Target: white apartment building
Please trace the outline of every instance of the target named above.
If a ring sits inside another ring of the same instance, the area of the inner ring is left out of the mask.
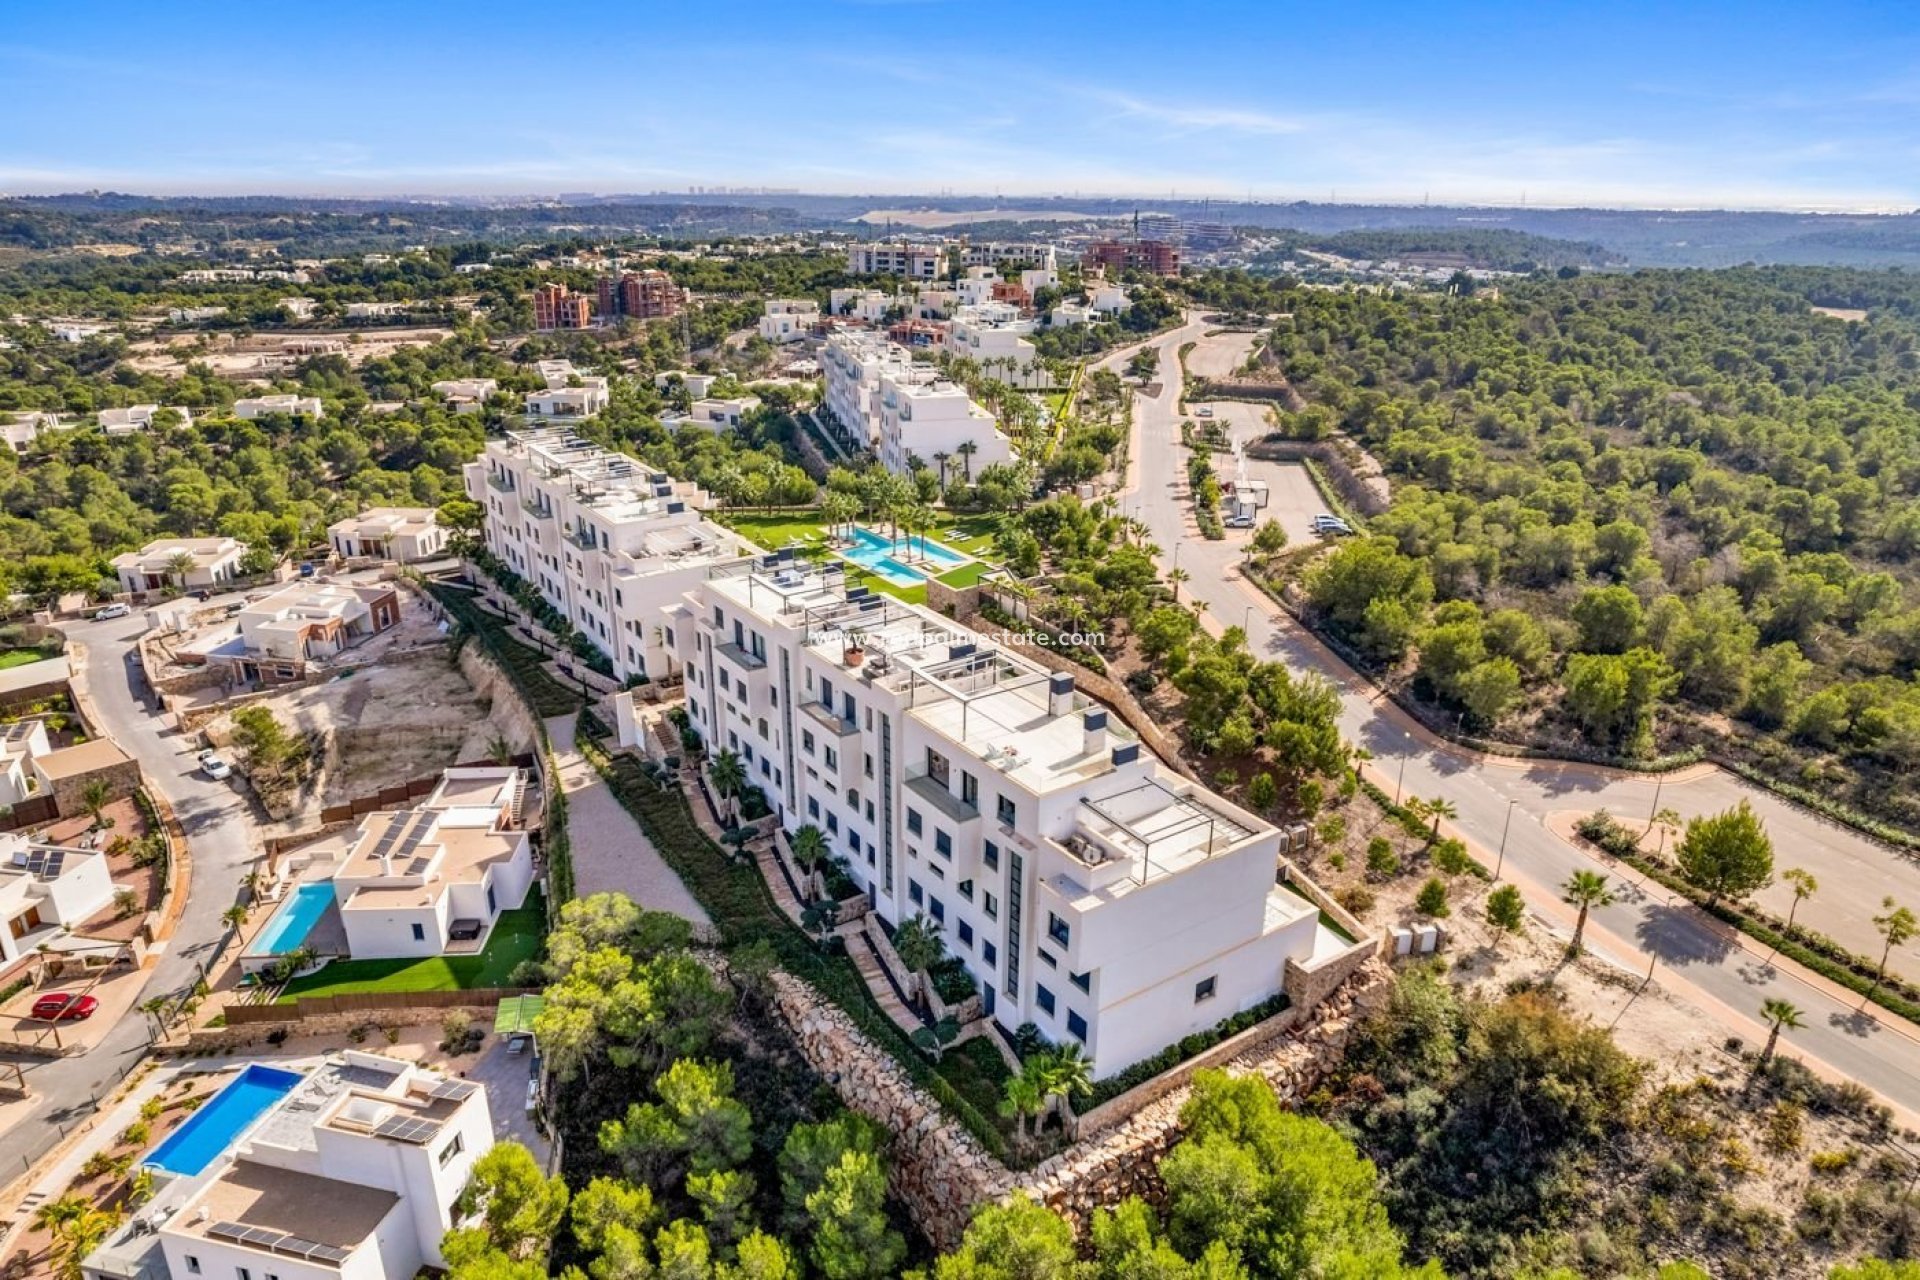
[[[110,561],[124,591],[130,593],[161,590],[171,586],[189,590],[221,587],[241,576],[240,563],[248,546],[230,537],[201,538],[165,538],[152,541],[139,551],[120,554]]]
[[[1002,242],[984,242],[964,246],[960,251],[960,264],[964,267],[993,267],[1006,264],[1050,271],[1057,267],[1058,249],[1050,244]]]
[[[911,456],[928,463],[937,452],[956,453],[962,443],[972,444],[971,469],[1012,459],[1012,441],[999,431],[997,421],[960,386],[947,380],[931,365],[915,363],[907,350],[871,332],[839,332],[830,337],[821,354],[826,386],[825,405],[842,427],[856,437],[868,440],[885,466],[901,475],[909,471]]]
[[[968,268],[965,274],[954,286],[959,305],[963,307],[977,307],[994,303],[993,291],[995,286],[1002,283],[1002,279],[992,267],[977,266]]]
[[[815,327],[821,319],[818,303],[804,299],[770,299],[765,304],[765,310],[758,323],[759,335],[770,343],[783,344],[803,340]]]
[[[141,433],[151,429],[155,415],[162,411],[162,406],[155,404],[145,404],[119,408],[102,409],[98,414],[98,422],[107,436],[118,437]],[[181,427],[190,427],[193,422],[191,411],[184,407],[176,407],[171,410],[177,415],[178,423]]]
[[[253,1062],[207,1106],[242,1116],[240,1131],[204,1166],[168,1139],[146,1156],[156,1188],[153,1198],[114,1230],[81,1266],[87,1280],[409,1280],[424,1269],[445,1267],[440,1241],[457,1224],[456,1204],[477,1159],[494,1144],[492,1119],[484,1089],[401,1060],[350,1049],[296,1070]],[[270,1097],[264,1111],[248,1113],[247,1093]]]
[[[490,378],[466,378],[437,381],[431,385],[431,389],[447,407],[457,413],[477,412],[483,409],[487,400],[499,389],[497,380]]]
[[[234,416],[247,420],[253,420],[271,414],[281,414],[318,420],[324,416],[324,407],[319,397],[305,397],[293,394],[277,394],[237,399],[232,407]]]
[[[847,272],[857,275],[892,275],[921,280],[935,280],[947,274],[948,260],[944,247],[911,245],[857,244],[848,248]]]
[[[850,288],[839,288],[829,291],[829,311],[832,316],[854,319],[873,326],[883,323],[886,313],[896,303],[893,296],[876,289]]]
[[[790,831],[817,825],[887,922],[927,914],[980,984],[985,1011],[1009,1030],[1032,1021],[1055,1043],[1081,1043],[1102,1078],[1284,990],[1287,968],[1347,945],[1320,925],[1315,907],[1276,884],[1279,832],[1255,816],[1164,769],[1104,706],[1077,693],[1071,675],[1053,673],[929,610],[846,586],[840,566],[813,569],[784,553],[717,570],[667,616],[667,631],[687,668],[690,723],[712,750],[735,751]]]
[[[637,458],[609,451],[557,428],[515,433],[488,442],[484,453],[463,470],[467,495],[485,508],[484,538],[488,549],[515,573],[533,583],[542,596],[611,658],[618,678],[671,676],[675,656],[661,638],[660,613],[714,566],[757,550],[734,533],[705,519],[706,495],[695,486],[652,471]]]
[[[98,851],[43,844],[19,833],[0,833],[0,939],[0,964],[8,964],[58,940],[111,904],[115,888],[110,876],[107,855]]]
[[[955,311],[946,336],[946,348],[950,354],[974,360],[984,373],[1000,381],[1028,390],[1052,386],[1054,379],[1029,338],[1035,327],[1034,321],[1021,317],[1017,306],[990,300],[982,304],[964,305]]]
[[[1031,295],[1044,288],[1059,288],[1060,282],[1057,269],[1050,267],[1042,269],[1031,269],[1021,270],[1019,278],[1021,287]]]
[[[445,551],[448,539],[447,531],[438,526],[436,509],[424,507],[376,507],[334,523],[328,530],[329,540],[336,553],[345,558],[370,558],[406,563],[434,558]]]

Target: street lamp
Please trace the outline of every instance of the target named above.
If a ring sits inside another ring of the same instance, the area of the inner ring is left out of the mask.
[[[1243,633],[1250,635],[1250,631],[1251,613],[1254,606],[1249,604],[1245,606],[1243,618]]]
[[[1656,787],[1652,806],[1649,817],[1648,828],[1649,833],[1658,817],[1659,810],[1659,804],[1661,792],[1664,782],[1664,772],[1656,775]]]
[[[1505,818],[1494,879],[1498,883],[1504,863],[1504,853],[1510,828],[1513,810],[1517,803],[1517,798],[1511,798],[1509,803]]]
[[[1395,802],[1396,807],[1400,806],[1403,790],[1405,768],[1412,749],[1412,741],[1410,733],[1403,732],[1403,747],[1396,785]]]

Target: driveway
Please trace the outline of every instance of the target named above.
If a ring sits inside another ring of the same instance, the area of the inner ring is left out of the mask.
[[[1129,488],[1120,498],[1124,509],[1147,523],[1168,567],[1177,559],[1190,576],[1182,595],[1204,602],[1214,627],[1245,625],[1255,653],[1327,677],[1341,694],[1341,730],[1348,740],[1375,753],[1377,781],[1412,796],[1446,796],[1460,809],[1456,829],[1493,865],[1504,849],[1506,877],[1521,883],[1536,906],[1550,900],[1575,868],[1592,869],[1622,880],[1619,869],[1549,834],[1543,819],[1554,811],[1601,808],[1644,820],[1658,807],[1673,807],[1684,816],[1717,812],[1746,799],[1769,825],[1779,867],[1803,866],[1817,875],[1820,892],[1799,908],[1798,919],[1863,951],[1879,954],[1871,919],[1887,894],[1920,909],[1920,864],[1715,768],[1703,767],[1666,780],[1578,764],[1491,760],[1431,737],[1240,576],[1241,547],[1199,538],[1186,497],[1177,382],[1168,379],[1156,397],[1137,396]],[[1593,947],[1630,970],[1644,972],[1652,959],[1669,985],[1752,1042],[1765,1034],[1756,1014],[1763,998],[1788,998],[1806,1013],[1808,1026],[1790,1037],[1792,1049],[1874,1089],[1912,1114],[1920,1114],[1920,1030],[1904,1022],[1858,1014],[1859,997],[1762,961],[1693,909],[1665,901],[1665,894],[1633,892],[1593,914]],[[1155,340],[1167,363],[1185,341],[1206,342],[1203,323],[1190,323]],[[1895,967],[1920,975],[1920,944],[1896,953]],[[1784,914],[1791,894],[1779,885],[1760,894],[1760,902]],[[1104,362],[1118,370],[1128,351]]]
[[[163,945],[130,1004],[136,1005],[161,994],[178,995],[191,989],[226,931],[220,915],[241,899],[240,881],[259,853],[251,808],[237,781],[214,782],[197,773],[196,747],[151,707],[151,692],[132,653],[144,623],[138,617],[99,623],[89,621],[66,625],[77,686],[88,699],[97,726],[140,763],[148,787],[168,799],[187,836],[193,863],[190,893],[174,936]],[[144,1056],[148,1043],[147,1018],[134,1015],[117,1018],[85,1055],[52,1061],[18,1058],[35,1093],[35,1109],[0,1138],[0,1170],[16,1166],[52,1145],[58,1125],[80,1117]],[[0,1061],[10,1058],[0,1046]]]

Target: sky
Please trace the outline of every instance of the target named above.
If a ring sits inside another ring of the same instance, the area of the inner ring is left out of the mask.
[[[787,0],[783,3],[537,2],[0,0],[0,194],[105,189],[162,194],[509,195],[761,186],[827,193],[1065,194],[1500,204],[1909,210],[1920,205],[1920,4],[1902,3],[1639,3],[1635,0],[1300,4],[1287,0],[1108,0]]]

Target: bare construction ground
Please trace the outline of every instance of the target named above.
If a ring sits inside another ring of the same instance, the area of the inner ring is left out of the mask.
[[[238,380],[269,380],[282,376],[307,355],[287,352],[283,344],[338,342],[343,344],[339,353],[356,366],[370,359],[382,358],[404,348],[430,345],[451,336],[451,330],[443,327],[395,327],[391,328],[326,331],[302,330],[271,330],[240,337],[225,333],[193,333],[151,338],[131,343],[126,364],[139,372],[180,377],[189,362],[204,362],[220,377]]]

